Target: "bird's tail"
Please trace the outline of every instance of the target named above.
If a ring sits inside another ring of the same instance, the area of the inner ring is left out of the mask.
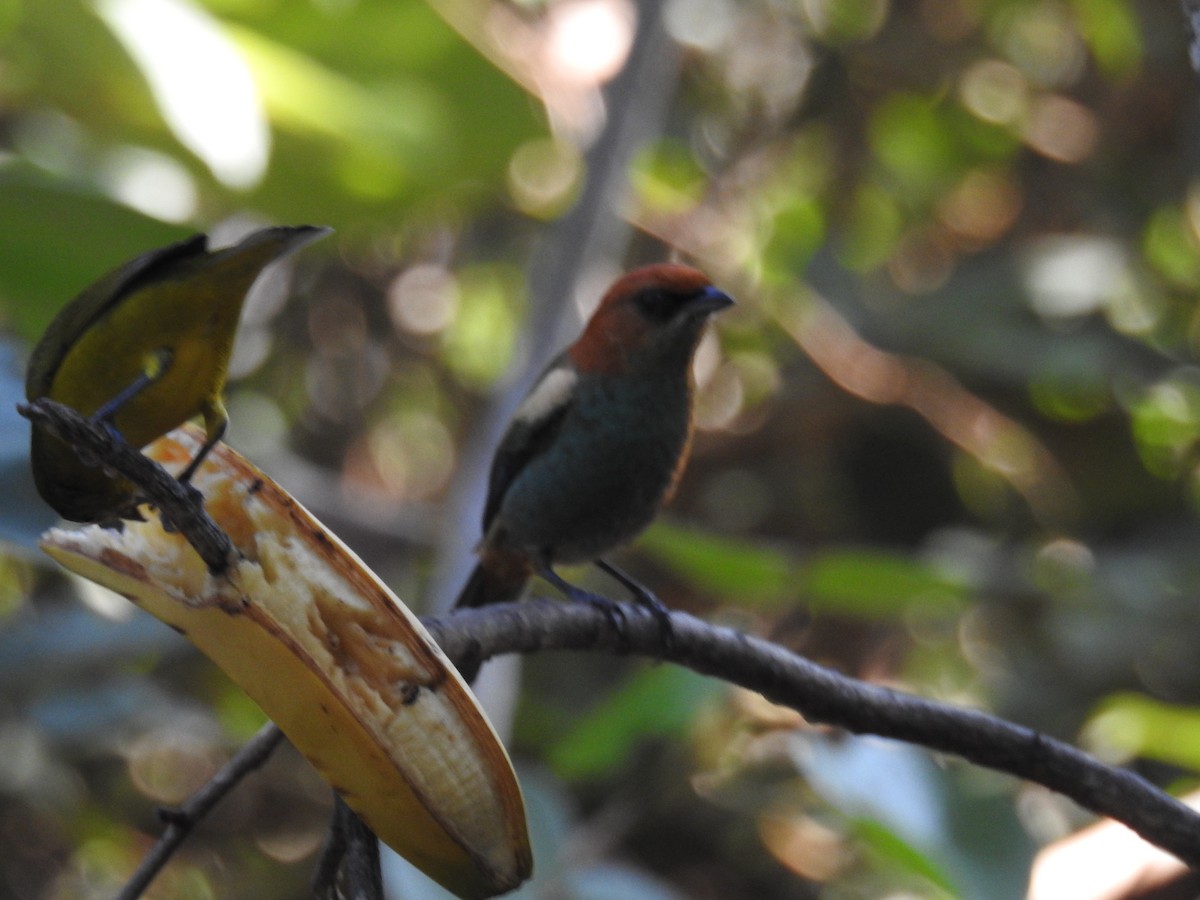
[[[454,608],[470,608],[518,600],[523,591],[530,576],[527,572],[514,571],[487,565],[481,560],[475,567],[461,591]]]
[[[458,597],[454,608],[471,608],[518,600],[530,577],[528,571],[506,566],[491,565],[486,557],[476,565]],[[460,673],[467,684],[473,684],[484,661],[477,653],[455,661]]]

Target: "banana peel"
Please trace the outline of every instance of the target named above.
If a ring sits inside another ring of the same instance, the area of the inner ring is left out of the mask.
[[[514,888],[529,876],[532,864],[522,797],[508,756],[471,692],[420,622],[347,547],[279,486],[228,446],[219,443],[192,478],[213,518],[229,535],[242,558],[223,575],[213,576],[180,534],[165,532],[154,509],[144,508],[145,522],[127,522],[121,532],[91,526],[75,530],[51,529],[42,537],[41,547],[65,568],[120,593],[183,634],[244,689],[383,841],[449,890],[464,898],[489,897]],[[203,442],[203,432],[187,425],[150,444],[146,454],[169,467],[189,461]]]

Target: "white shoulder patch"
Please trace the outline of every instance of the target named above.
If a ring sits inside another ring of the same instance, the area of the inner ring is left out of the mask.
[[[569,367],[560,365],[548,370],[534,386],[515,411],[513,419],[524,423],[532,423],[544,420],[568,402],[578,378],[577,373]]]

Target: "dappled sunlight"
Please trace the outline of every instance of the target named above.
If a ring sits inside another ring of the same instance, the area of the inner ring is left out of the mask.
[[[787,868],[806,879],[821,883],[830,882],[852,862],[852,850],[846,834],[836,830],[812,817],[798,815],[787,817],[766,814],[759,819],[759,834],[765,845]]]
[[[983,249],[1001,238],[1015,224],[1026,200],[1019,186],[1002,170],[971,169],[945,197],[939,207],[939,218],[957,239],[961,248],[970,251]]]
[[[740,15],[737,0],[670,0],[664,6],[664,24],[672,38],[684,45],[708,52],[716,51],[722,48],[733,38]]]
[[[1049,319],[1066,319],[1083,316],[1102,310],[1127,288],[1130,278],[1123,248],[1117,240],[1099,236],[1079,236],[1062,235],[1045,237],[1028,245],[1022,255],[1031,308]]]
[[[1078,900],[1115,900],[1140,895],[1159,887],[1169,890],[1172,881],[1184,875],[1186,868],[1171,855],[1148,845],[1123,826],[1112,822],[1105,822],[1082,830],[1045,848],[1035,860],[1026,900],[1057,900],[1066,896]],[[1189,798],[1189,805],[1200,806],[1200,799],[1194,795]]]
[[[609,80],[619,72],[628,54],[633,39],[634,8],[624,0],[563,0],[551,5],[548,10],[546,43],[543,64],[548,71],[545,77],[553,81],[582,86],[595,86]]]
[[[368,439],[367,450],[380,482],[389,495],[397,501],[421,501],[435,499],[445,487],[455,469],[457,457],[453,439],[442,421],[434,415],[414,410],[395,414],[373,428]]]
[[[219,750],[211,736],[207,739],[177,726],[170,729],[144,734],[126,750],[127,762],[133,786],[153,801],[165,805],[178,805],[197,790],[213,775],[221,761]]]
[[[388,308],[393,324],[404,331],[421,336],[433,335],[444,331],[456,318],[460,304],[460,297],[457,282],[452,272],[432,264],[418,264],[398,274],[387,289]]]
[[[1093,113],[1080,103],[1060,95],[1050,94],[1037,99],[1033,104],[1024,134],[1027,142],[1031,148],[1054,160],[1069,163],[1080,162],[1092,153],[1098,138],[1098,123]]]
[[[565,140],[550,138],[530,141],[518,148],[511,158],[509,166],[509,189],[514,202],[521,211],[540,218],[551,218],[565,211],[577,195],[583,177],[583,160],[578,148]]]
[[[137,61],[151,86],[162,114],[181,142],[207,164],[217,178],[234,188],[249,189],[263,177],[268,161],[270,138],[254,80],[242,56],[217,22],[186,0],[97,0],[97,10]]]
[[[779,322],[825,373],[847,391],[871,402],[903,405],[918,413],[941,435],[1005,479],[1021,495],[1039,521],[1049,526],[1068,522],[1075,516],[1077,500],[1069,476],[1033,433],[965,389],[949,373],[930,362],[887,353],[866,343],[826,302],[810,295],[779,318]]]
[[[432,7],[475,46],[543,102],[555,134],[575,139],[590,140],[605,121],[605,108],[599,89],[621,69],[632,45],[636,16],[630,0],[565,0],[547,5],[540,16],[527,16],[507,4],[478,0],[436,0]]]
[[[994,22],[995,41],[1005,53],[1033,82],[1043,87],[1064,87],[1075,83],[1083,74],[1086,62],[1086,48],[1072,22],[1069,9],[1057,3],[1034,2],[1009,7],[996,16]]]
[[[197,211],[198,193],[194,180],[186,169],[169,156],[142,148],[127,147],[114,150],[109,156],[102,179],[113,197],[135,209],[165,221],[182,223],[191,220]]]
[[[985,121],[1008,125],[1017,125],[1027,116],[1030,89],[1026,78],[1016,66],[1001,60],[987,59],[976,63],[964,71],[959,82],[959,95],[965,107]]]

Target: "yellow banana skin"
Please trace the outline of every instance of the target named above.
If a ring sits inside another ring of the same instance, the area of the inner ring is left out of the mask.
[[[529,876],[532,865],[522,797],[507,754],[465,683],[416,618],[350,550],[282,489],[227,446],[219,443],[194,476],[212,518],[228,533],[243,558],[223,576],[212,576],[194,550],[178,534],[163,532],[155,512],[147,510],[147,521],[126,523],[122,533],[92,525],[78,530],[51,529],[42,538],[42,548],[64,567],[120,593],[188,637],[251,696],[382,840],[443,886],[463,898],[489,897],[513,889]],[[202,431],[187,425],[151,444],[146,453],[169,467],[185,464],[205,440]]]

